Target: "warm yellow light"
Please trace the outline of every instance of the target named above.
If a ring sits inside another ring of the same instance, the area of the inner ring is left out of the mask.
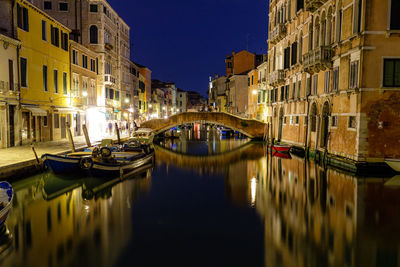
[[[129,103],[129,98],[126,98],[125,101],[125,103]]]
[[[88,96],[88,92],[87,91],[83,91],[82,94],[83,97],[87,97]]]
[[[153,107],[152,106],[152,104],[149,104],[149,108]]]
[[[252,91],[253,95],[257,95],[257,90],[254,90]]]
[[[252,206],[254,206],[256,201],[256,195],[257,181],[255,177],[251,179],[251,202]]]

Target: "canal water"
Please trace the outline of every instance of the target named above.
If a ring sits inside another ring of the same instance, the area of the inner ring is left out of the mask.
[[[393,181],[388,178],[358,178],[333,169],[325,169],[299,158],[285,159],[269,156],[262,144],[252,143],[245,139],[224,139],[216,132],[203,129],[195,132],[184,132],[180,139],[163,141],[157,147],[155,165],[144,167],[129,179],[123,181],[61,176],[45,173],[14,182],[15,194],[12,211],[7,220],[5,232],[0,236],[0,266],[86,266],[332,266],[400,266],[400,187],[390,186]]]

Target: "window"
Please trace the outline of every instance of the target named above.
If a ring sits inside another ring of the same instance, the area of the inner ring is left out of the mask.
[[[299,116],[296,116],[295,119],[295,124],[298,125],[299,123]]]
[[[73,82],[72,87],[73,95],[75,96],[79,96],[79,75],[74,73],[73,75],[72,84]]]
[[[21,57],[20,59],[21,77],[21,87],[27,87],[27,59]]]
[[[274,93],[274,102],[277,102],[278,98],[278,88],[275,88]]]
[[[333,91],[338,91],[339,89],[339,67],[335,67],[333,70],[333,85],[332,87]]]
[[[46,127],[48,126],[48,116],[43,116],[43,126]]]
[[[96,72],[96,63],[94,59],[90,59],[90,67],[91,71]]]
[[[313,85],[312,89],[313,87],[312,93],[313,95],[317,95],[318,83],[318,76],[317,74],[313,76]]]
[[[288,69],[290,66],[290,47],[286,48],[284,50],[284,69]]]
[[[390,29],[393,30],[399,30],[400,28],[400,15],[399,17],[400,9],[400,1],[396,0],[392,0],[391,3],[391,10],[390,25]]]
[[[358,86],[358,76],[359,62],[358,60],[350,63],[350,88],[357,88]]]
[[[90,4],[90,12],[97,13],[98,11],[98,5],[96,4]]]
[[[265,103],[266,99],[266,91],[265,90],[261,93],[263,94],[262,98],[262,102]]]
[[[286,85],[285,88],[285,100],[288,100],[289,96],[289,85]]]
[[[64,2],[60,2],[59,5],[59,11],[68,11],[68,3]]]
[[[54,114],[54,128],[58,129],[59,127],[60,129],[59,118],[59,114]]]
[[[46,21],[42,20],[42,39],[43,41],[47,41],[47,25]]]
[[[280,101],[283,101],[284,99],[284,94],[285,88],[283,85],[281,88],[280,97]]]
[[[28,9],[24,7],[21,7],[18,3],[17,6],[17,24],[19,28],[25,30],[25,31],[29,31],[29,22]]]
[[[349,116],[348,124],[348,128],[351,129],[355,129],[357,124],[356,117],[354,116]]]
[[[109,74],[112,75],[112,66],[109,62],[105,62],[105,74]],[[140,87],[140,83],[139,81],[139,85]]]
[[[78,52],[76,50],[72,50],[72,63],[76,65],[80,64],[78,62]]]
[[[54,86],[54,92],[57,93],[58,93],[58,70],[54,70],[53,72]]]
[[[296,3],[297,3],[296,8],[296,12],[297,12],[303,8],[304,8],[304,0],[297,0]]]
[[[68,48],[68,34],[61,31],[61,48],[66,51],[70,50]]]
[[[400,87],[400,59],[384,59],[384,77],[383,86],[386,87]]]
[[[338,125],[338,116],[332,116],[331,119],[331,127],[337,127]]]
[[[295,81],[292,85],[292,92],[291,99],[294,99],[296,94],[296,84]]]
[[[301,81],[298,81],[297,97],[297,99],[300,99],[301,91]]]
[[[66,95],[67,95],[67,73],[63,72],[63,94]]]
[[[120,92],[119,91],[115,91],[115,98],[118,102],[120,99]]]
[[[110,88],[109,91],[109,99],[113,100],[114,98],[114,90]]]
[[[51,42],[54,46],[59,47],[59,29],[56,27],[51,26]]]
[[[292,45],[292,52],[291,65],[293,65],[297,64],[297,46],[298,48],[297,42],[294,42]]]
[[[325,74],[325,80],[324,91],[325,93],[329,93],[330,81],[330,71],[326,71]]]
[[[90,43],[93,44],[98,44],[98,30],[97,26],[93,25],[91,26],[90,27]]]
[[[87,56],[86,55],[82,55],[82,67],[87,69]]]
[[[52,8],[52,2],[50,1],[44,1],[44,9],[47,10],[51,10]]]
[[[47,79],[48,75],[47,70],[47,66],[45,65],[43,65],[43,87],[45,92],[49,91],[48,90],[48,81]]]

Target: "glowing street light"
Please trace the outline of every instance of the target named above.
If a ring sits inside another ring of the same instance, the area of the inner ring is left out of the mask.
[[[88,92],[87,91],[83,91],[82,94],[83,97],[87,97],[88,96]]]

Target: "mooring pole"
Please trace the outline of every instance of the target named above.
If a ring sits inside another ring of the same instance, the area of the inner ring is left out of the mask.
[[[75,151],[75,147],[73,139],[72,134],[70,127],[70,124],[68,123],[66,123],[67,129],[68,137],[70,144],[72,153],[76,152]]]
[[[115,122],[116,133],[117,133],[118,144],[121,144],[120,131],[119,126],[118,128],[118,124],[119,123]]]
[[[90,139],[88,134],[88,130],[87,129],[86,124],[85,124],[82,126],[86,142],[87,146],[90,147],[91,147],[91,144]]]

